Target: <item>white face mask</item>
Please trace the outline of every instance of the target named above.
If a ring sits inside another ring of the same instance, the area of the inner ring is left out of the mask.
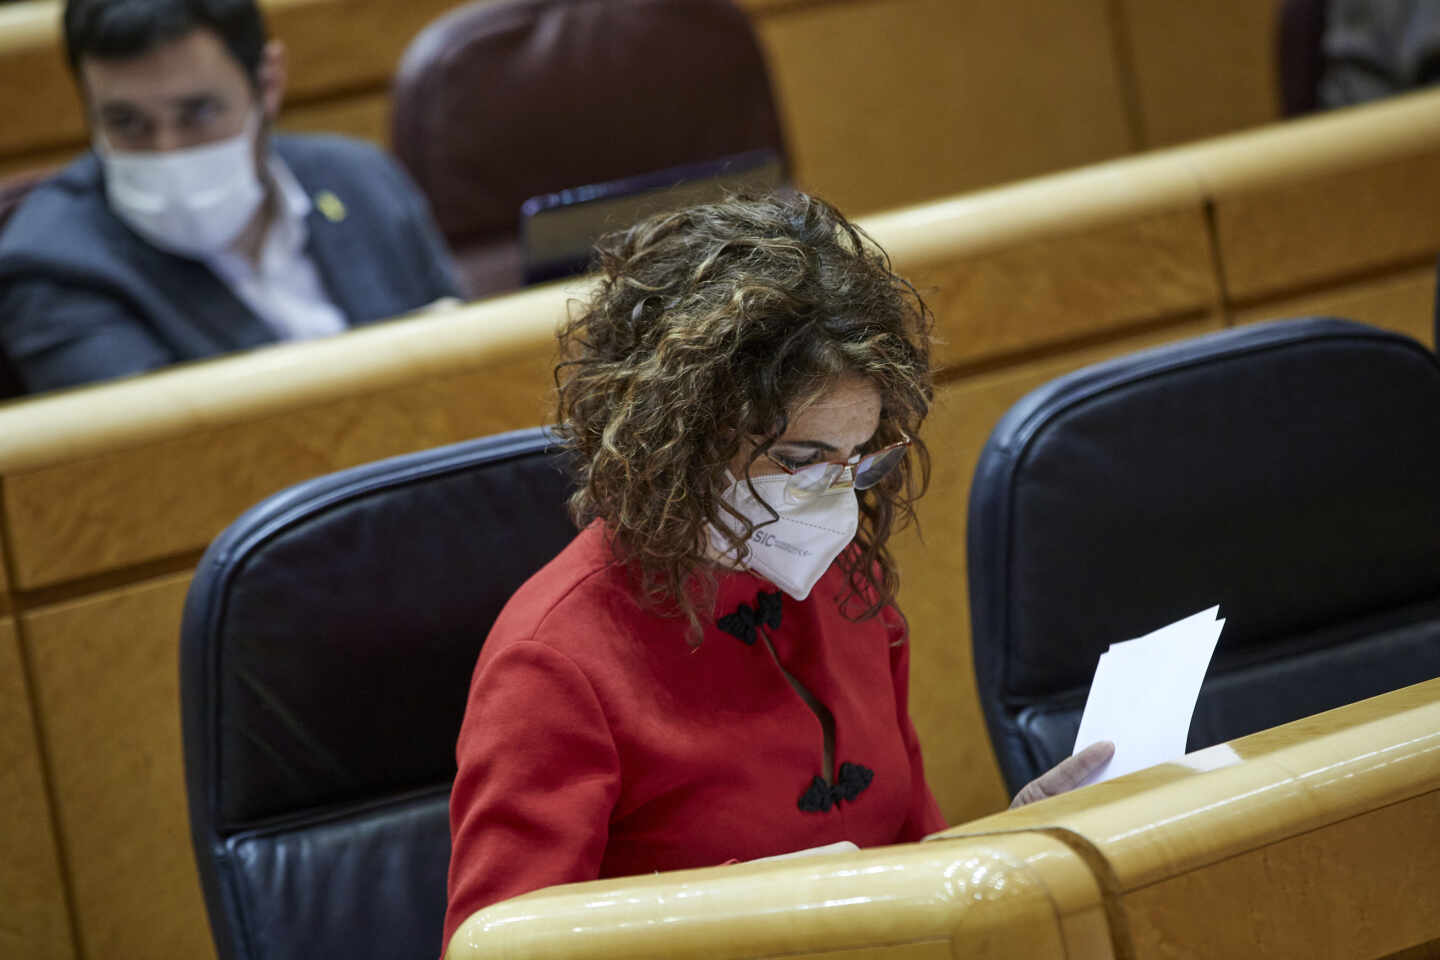
[[[852,541],[858,528],[858,500],[854,489],[846,487],[802,500],[786,497],[785,488],[789,476],[781,474],[752,478],[755,489],[781,518],[771,523],[771,513],[751,494],[747,483],[734,481],[729,472],[732,483],[722,494],[723,499],[754,524],[765,524],[754,531],[748,543],[750,556],[743,563],[753,571],[769,580],[795,600],[804,601],[834,560]],[[719,532],[711,529],[711,544],[718,553],[733,560],[735,556]],[[725,520],[737,534],[741,529],[738,522],[726,515]]]
[[[263,201],[265,192],[256,170],[255,147],[258,123],[253,112],[244,132],[233,137],[195,147],[161,152],[113,151],[98,137],[95,148],[103,167],[109,203],[118,218],[155,247],[183,256],[202,259],[225,251],[251,221]]]

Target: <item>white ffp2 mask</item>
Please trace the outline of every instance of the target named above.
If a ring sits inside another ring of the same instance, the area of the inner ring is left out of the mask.
[[[158,152],[115,151],[97,137],[96,150],[102,165],[110,207],[118,218],[155,247],[180,255],[202,259],[222,252],[232,244],[260,208],[266,194],[257,172],[255,148],[258,125],[253,115],[242,133],[230,138],[190,148]]]
[[[798,602],[804,600],[835,559],[852,541],[858,529],[858,500],[854,490],[847,487],[800,500],[788,497],[785,492],[788,476],[781,474],[752,478],[755,489],[780,517],[775,523],[765,505],[757,501],[744,481],[735,481],[720,495],[736,510],[758,527],[748,540],[749,556],[742,562],[754,572],[766,578]],[[710,535],[714,550],[734,560],[733,551],[719,532],[712,529]],[[741,530],[738,522],[726,514],[723,519],[737,534]]]

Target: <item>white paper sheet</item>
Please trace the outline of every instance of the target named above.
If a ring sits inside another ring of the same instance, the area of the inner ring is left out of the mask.
[[[1078,750],[1103,739],[1116,743],[1115,756],[1084,783],[1095,783],[1184,756],[1188,732],[1200,688],[1224,624],[1215,606],[1141,637],[1114,644],[1100,658],[1081,721],[1074,749]]]
[[[1206,772],[1232,766],[1243,762],[1243,758],[1227,743],[1222,743],[1187,754],[1175,762],[1198,772]]]

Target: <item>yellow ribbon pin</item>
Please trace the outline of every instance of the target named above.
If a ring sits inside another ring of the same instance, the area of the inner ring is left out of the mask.
[[[343,201],[330,190],[322,190],[315,195],[315,204],[322,214],[332,222],[338,223],[346,219],[347,211]]]

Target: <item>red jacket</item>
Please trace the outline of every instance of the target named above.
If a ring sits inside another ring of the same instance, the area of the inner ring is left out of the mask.
[[[835,788],[836,771],[822,772],[822,730],[819,720],[779,671],[762,642],[748,643],[708,622],[699,648],[688,645],[685,624],[640,608],[626,570],[614,563],[599,523],[593,524],[515,594],[497,620],[478,659],[457,749],[458,771],[451,797],[452,847],[445,943],[469,915],[490,903],[555,884],[753,859],[849,839],[861,847],[916,840],[946,825],[923,776],[919,744],[907,713],[908,653],[904,620],[892,607],[860,624],[842,618],[835,600],[845,592],[844,575],[833,565],[803,603],[778,595],[780,624],[766,629],[781,662],[834,716],[836,765],[850,764]],[[772,584],[746,571],[721,578],[715,621],[775,590]]]

